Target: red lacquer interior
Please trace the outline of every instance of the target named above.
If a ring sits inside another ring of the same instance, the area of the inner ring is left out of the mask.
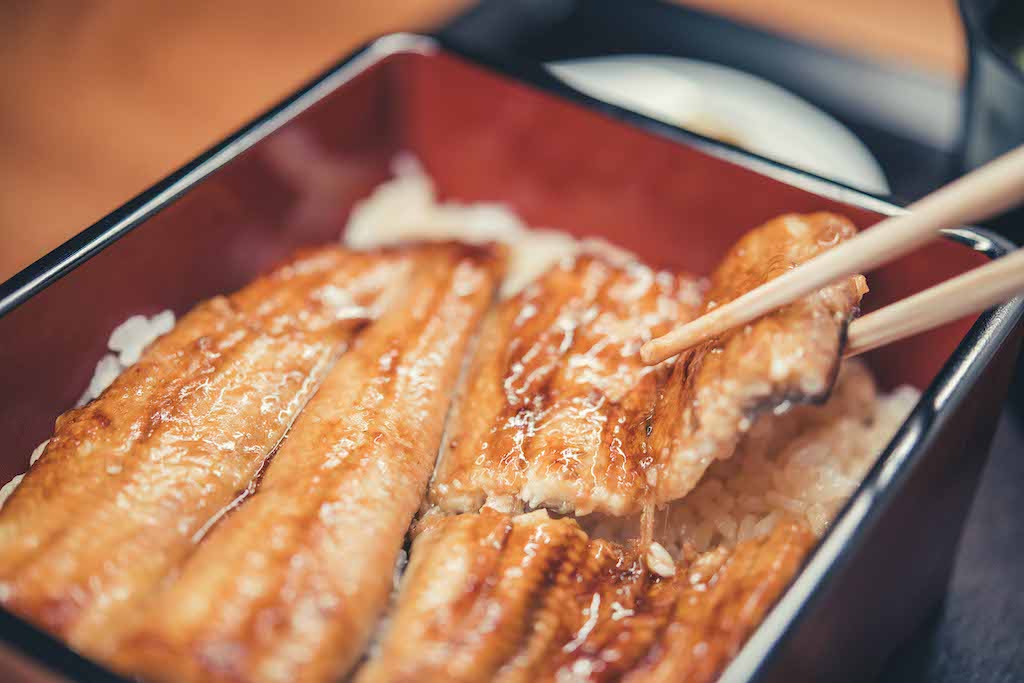
[[[0,321],[0,366],[2,370],[0,433],[6,446],[0,464],[0,483],[24,469],[33,447],[51,433],[55,416],[72,406],[85,388],[112,328],[132,314],[174,309],[179,314],[201,299],[238,287],[298,246],[336,239],[352,204],[387,176],[387,161],[400,149],[410,150],[423,161],[446,198],[503,200],[534,225],[560,228],[576,234],[601,236],[631,249],[658,265],[705,273],[741,232],[782,212],[838,210],[865,228],[879,218],[876,214],[832,201],[622,123],[445,55],[408,54],[392,57],[354,79],[187,193],[184,197]],[[870,278],[869,309],[894,300],[983,262],[984,257],[964,247],[949,243],[932,246],[883,269]],[[884,383],[927,384],[967,331],[969,319],[875,352],[870,359]]]

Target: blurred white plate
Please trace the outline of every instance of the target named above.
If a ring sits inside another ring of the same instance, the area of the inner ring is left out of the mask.
[[[881,167],[861,141],[838,121],[801,98],[763,79],[732,68],[708,62],[666,56],[630,55],[592,58],[551,63],[547,65],[554,74],[571,86],[587,94],[657,119],[727,141],[774,160],[809,171],[876,194],[888,194],[889,187]]]

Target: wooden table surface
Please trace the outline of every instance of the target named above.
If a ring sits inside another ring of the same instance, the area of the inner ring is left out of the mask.
[[[386,31],[430,27],[469,4],[464,0],[311,0],[301,3],[282,3],[277,0],[181,0],[171,3],[112,0],[37,0],[33,2],[0,2],[0,280],[4,279],[187,160],[362,41]],[[958,77],[964,67],[961,31],[952,0],[689,0],[693,4],[836,46]]]

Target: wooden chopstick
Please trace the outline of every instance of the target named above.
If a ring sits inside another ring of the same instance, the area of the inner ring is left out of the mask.
[[[728,330],[751,321],[839,279],[891,261],[938,237],[942,229],[953,228],[998,214],[1024,200],[1024,147],[1020,147],[952,182],[911,205],[908,213],[888,218],[834,248],[822,253],[790,271],[674,330],[645,344],[640,351],[644,363],[652,365]]]
[[[995,261],[975,269],[855,320],[850,326],[845,356],[850,357],[917,334],[970,314],[984,310],[1024,292],[1024,250],[1020,250]]]

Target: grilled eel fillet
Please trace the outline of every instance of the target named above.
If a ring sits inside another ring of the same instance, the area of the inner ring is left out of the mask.
[[[507,511],[543,507],[563,513],[624,515],[686,495],[713,460],[729,457],[756,414],[794,402],[825,400],[835,379],[846,328],[866,287],[860,275],[844,279],[793,304],[651,369],[639,363],[638,348],[645,340],[764,283],[855,233],[854,225],[837,215],[785,215],[749,232],[730,251],[711,278],[711,288],[703,298],[698,279],[655,272],[636,262],[622,266],[591,255],[557,267],[517,296],[503,303],[487,320],[469,378],[450,419],[447,438],[430,491],[430,502],[447,513],[476,511],[485,505]]]
[[[101,658],[115,647],[120,627],[169,571],[173,570],[193,549],[206,524],[246,488],[353,333],[363,325],[382,292],[400,285],[410,257],[406,253],[361,254],[334,247],[308,252],[229,297],[214,297],[186,314],[173,330],[159,339],[97,399],[58,418],[53,437],[0,512],[0,603],[70,643],[73,647]]]
[[[412,517],[421,503],[441,440],[443,423],[467,344],[490,303],[500,281],[499,263],[486,248],[449,245],[424,248],[405,287],[379,319],[365,329],[331,371],[296,421],[252,496],[214,527],[174,580],[140,611],[137,628],[124,639],[114,666],[152,681],[305,682],[332,681],[345,674],[363,652],[391,590],[393,569]]]
[[[713,460],[731,457],[740,439],[759,413],[788,407],[791,403],[822,402],[828,397],[837,375],[847,328],[868,288],[862,275],[842,279],[753,322],[680,354],[670,377],[657,399],[651,435],[646,446],[656,462],[650,477],[653,502],[662,503],[683,497],[694,487]],[[855,234],[856,229],[848,220],[834,214],[820,213],[805,215],[783,215],[751,231],[732,247],[712,276],[704,311],[720,306],[774,278]]]
[[[701,283],[695,278],[654,271],[638,262],[617,263],[601,255],[587,254],[557,265],[519,294],[499,304],[483,325],[480,344],[448,425],[445,444],[430,491],[430,501],[449,513],[475,511],[485,504],[511,511],[519,502],[580,514],[596,511],[620,514],[635,506],[637,492],[643,490],[645,430],[659,388],[671,366],[645,367],[639,359],[639,347],[648,339],[697,314],[701,300]]]
[[[815,537],[797,522],[781,522],[769,535],[742,543],[732,550],[722,548],[679,562],[673,577],[653,576],[633,548],[591,539],[569,518],[553,519],[543,510],[514,517],[485,508],[481,513],[438,518],[417,536],[396,607],[380,646],[356,677],[357,683],[444,681],[462,682],[577,681],[711,681],[731,659],[795,575]]]

